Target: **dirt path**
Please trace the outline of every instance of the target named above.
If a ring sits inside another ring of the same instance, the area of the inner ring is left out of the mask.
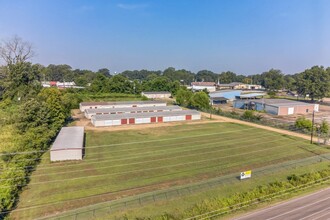
[[[239,124],[243,124],[246,125],[263,129],[276,132],[279,133],[293,136],[302,138],[308,140],[310,140],[310,136],[309,135],[301,134],[298,133],[285,130],[261,125],[253,123],[240,120],[236,119],[229,118],[221,116],[216,115],[212,115],[212,118],[215,119],[220,120],[224,122],[231,122]],[[202,111],[202,115],[205,117],[209,117],[209,114],[207,113],[203,113]]]
[[[90,120],[86,119],[83,114],[78,109],[73,111],[73,117],[75,120],[74,124],[77,126],[84,126],[85,130],[100,131],[110,131],[133,130],[139,130],[148,128],[163,127],[174,126],[184,124],[199,124],[219,122],[231,122],[239,124],[242,124],[263,129],[279,133],[293,136],[305,139],[310,141],[310,136],[308,135],[298,133],[285,130],[257,124],[236,119],[229,118],[217,115],[212,115],[212,120],[209,119],[210,115],[207,113],[201,112],[202,116],[202,120],[185,122],[178,122],[150,124],[131,125],[127,125],[111,127],[95,127],[91,124]]]

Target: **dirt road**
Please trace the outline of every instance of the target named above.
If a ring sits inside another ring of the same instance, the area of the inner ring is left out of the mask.
[[[249,125],[250,126],[259,128],[267,130],[272,131],[279,133],[293,136],[302,138],[308,140],[310,140],[310,136],[309,135],[301,134],[294,132],[289,131],[266,126],[260,125],[253,123],[239,120],[216,115],[212,115],[212,118],[218,120],[225,122],[231,122],[239,124]],[[203,113],[201,114],[205,117],[209,117],[209,114],[207,113]]]
[[[285,130],[261,125],[257,124],[236,119],[229,118],[221,116],[216,115],[212,115],[212,120],[210,120],[210,114],[208,113],[201,112],[202,116],[202,120],[198,121],[180,122],[176,122],[156,124],[148,124],[132,125],[128,125],[112,127],[95,127],[91,124],[90,120],[86,119],[83,114],[78,109],[72,111],[75,122],[73,123],[77,126],[84,126],[86,130],[101,131],[110,131],[133,130],[138,130],[147,128],[162,127],[172,126],[189,123],[190,124],[215,123],[213,122],[231,122],[239,124],[242,124],[263,129],[279,133],[293,136],[302,138],[310,141],[310,136],[308,135],[298,133]]]

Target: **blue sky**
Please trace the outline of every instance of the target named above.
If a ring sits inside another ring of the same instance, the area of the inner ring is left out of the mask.
[[[75,68],[96,70],[100,68],[109,68],[111,72],[138,69],[162,70],[170,66],[180,69],[184,68],[196,72],[203,69],[207,69],[218,73],[229,70],[241,74],[256,74],[274,68],[280,69],[285,73],[291,74],[301,71],[314,65],[330,66],[330,1],[326,0],[146,0],[136,1],[122,0],[89,0],[0,0],[0,39],[7,39],[15,35],[33,43],[38,55],[32,61],[43,65],[54,64],[68,64]]]

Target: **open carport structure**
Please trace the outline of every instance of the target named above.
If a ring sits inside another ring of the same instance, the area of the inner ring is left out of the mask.
[[[85,112],[85,116],[87,119],[91,119],[94,115],[103,115],[114,114],[133,113],[143,113],[154,112],[173,111],[180,111],[183,109],[178,106],[174,105],[172,106],[161,106],[141,107],[121,108],[112,108],[92,109],[86,109]]]
[[[91,109],[110,108],[121,108],[140,107],[144,107],[161,106],[165,106],[167,105],[166,102],[160,101],[122,101],[118,102],[84,102],[80,103],[80,111],[83,112],[87,109]]]
[[[97,115],[93,116],[91,120],[92,124],[96,127],[105,126],[113,126],[120,125],[135,124],[158,123],[167,122],[184,121],[197,120],[201,119],[201,113],[195,110],[183,110],[181,111],[174,111],[160,112],[138,113],[131,113],[103,115]]]

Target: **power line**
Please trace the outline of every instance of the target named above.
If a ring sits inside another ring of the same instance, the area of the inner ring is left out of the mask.
[[[92,197],[106,195],[104,194],[100,194],[102,195],[93,195],[88,197],[88,198],[86,197],[77,199],[62,201],[51,203],[40,205],[33,206],[29,207],[25,207],[14,210],[15,209],[11,210],[10,210],[6,212],[1,212],[4,213],[9,213],[11,211],[17,212],[25,210],[28,210],[34,208],[38,208],[42,207],[56,204],[61,203],[67,202],[78,201],[83,199],[87,199]],[[139,190],[141,188],[146,188],[151,186],[149,185],[149,186],[138,187]],[[129,191],[137,189],[137,188],[133,188],[135,189],[125,190],[123,191]],[[328,177],[322,179],[325,179],[330,177],[330,176]],[[321,180],[319,180],[314,181],[317,182]],[[110,194],[111,193],[106,193],[106,194]],[[106,201],[105,203],[107,203]],[[82,213],[81,211],[80,213]],[[70,214],[69,216],[71,216]]]
[[[103,196],[107,194],[113,194],[119,192],[126,192],[134,190],[139,189],[147,188],[152,186],[154,185],[147,185],[149,186],[136,187],[131,189],[125,190],[121,190],[114,192],[109,192],[96,195],[87,196],[83,198],[67,200],[63,201],[54,202],[46,204],[38,205],[31,207],[24,207],[19,209],[19,210],[24,209],[33,208],[37,208],[41,207],[46,206],[57,204],[59,204],[72,201],[87,199],[100,196]],[[80,190],[75,190],[77,191],[81,191],[86,189],[82,189]],[[91,187],[94,188],[101,188],[101,187]],[[258,160],[256,157],[254,160]],[[216,165],[212,167],[214,167],[218,166]],[[224,163],[227,164],[231,164],[229,163]],[[102,186],[103,189],[104,186]],[[187,172],[190,170],[186,171]],[[283,153],[285,153],[284,151]],[[202,167],[201,169],[203,169]],[[61,194],[63,194],[62,192]]]
[[[163,158],[150,160],[146,160],[139,162],[123,164],[114,165],[102,167],[98,167],[98,170],[101,169],[126,166],[147,163],[157,161],[166,160],[184,157],[188,157],[198,155],[200,155],[212,153],[235,149],[246,148],[246,146],[242,146],[238,147],[228,148],[223,149],[205,152],[201,153],[197,153],[187,154],[183,155],[173,156],[169,158]],[[94,170],[94,168],[90,168],[92,169],[84,169],[76,171],[75,170],[71,171],[58,172],[43,174],[38,174],[32,176],[34,177],[46,176],[53,175],[81,172],[85,171]],[[211,147],[199,148],[195,150],[213,148],[218,146],[212,146]],[[199,146],[210,145],[214,143],[209,143],[207,144],[202,144],[197,146]],[[270,143],[277,141],[278,140],[273,140],[265,143]],[[180,153],[186,151],[192,151],[190,150],[183,150],[185,151],[180,151]],[[124,159],[119,159],[122,160],[126,160],[130,158],[122,158]],[[114,162],[119,160],[113,160],[110,162]],[[230,145],[225,145],[221,147],[228,146],[232,146]],[[249,145],[249,147],[254,146],[256,145]],[[8,180],[6,179],[0,179],[0,181],[3,180]],[[103,163],[101,162],[96,162],[99,163]],[[257,139],[260,140],[260,138]],[[264,143],[260,143],[263,144],[265,144]],[[87,164],[90,165],[90,164],[91,163]],[[258,145],[260,144],[255,144]],[[156,155],[151,155],[154,156]]]
[[[271,149],[288,146],[286,145],[280,145],[282,146],[277,146],[259,150],[254,151],[250,151],[247,153],[238,154],[234,155],[230,155],[222,157],[220,157],[212,159],[208,159],[197,161],[190,162],[172,165],[163,166],[159,167],[155,167],[146,169],[135,170],[131,171],[123,172],[108,174],[96,175],[92,175],[85,177],[79,177],[68,179],[63,179],[50,181],[36,182],[38,183],[22,184],[23,185],[18,184],[15,186],[38,185],[47,183],[51,183],[76,180],[89,178],[93,178],[103,176],[111,176],[115,175],[132,173],[137,172],[154,170],[179,166],[191,164],[199,163],[203,162],[212,161],[225,158],[238,156],[245,155],[252,153],[260,152],[268,150],[271,148]],[[6,180],[13,180],[16,178],[10,178]],[[1,187],[0,185],[0,188],[8,188],[8,186],[6,187]]]
[[[90,159],[87,161],[88,165],[93,164],[102,163],[110,158],[113,159],[112,162],[116,161],[127,160],[127,159],[142,158],[139,156],[135,156],[138,155],[144,155],[153,154],[151,155],[149,156],[154,156],[161,155],[163,154],[154,154],[156,152],[166,152],[169,150],[167,149],[162,149],[160,150],[137,153],[132,157],[124,157],[126,158],[119,157],[115,158],[110,156],[111,157],[106,157],[101,160],[97,158],[95,159]],[[87,165],[87,162],[86,164],[78,163],[71,164],[63,163],[65,164],[61,164],[61,166],[51,166],[55,164],[52,164],[42,165],[40,169],[40,164],[36,170],[54,169],[61,167],[72,167],[76,166]],[[215,143],[205,143],[203,144],[195,145],[191,145],[184,147],[180,147],[170,148],[173,149],[187,149],[194,148],[197,146],[201,146],[213,144]],[[233,143],[234,144],[244,143],[246,139],[250,140],[254,140],[256,139],[251,139],[250,137],[248,138],[240,139],[241,141]],[[268,135],[258,136],[257,140],[264,137],[275,136],[277,135],[270,135],[266,134]],[[170,146],[168,145],[160,145],[162,146],[157,146],[157,148]],[[231,141],[233,140],[229,140],[225,141],[220,142],[222,143],[226,143]],[[25,167],[19,167],[22,168],[29,168],[32,166],[27,166]],[[113,152],[109,152],[110,154],[119,152],[117,151]],[[218,138],[216,139],[210,139],[213,140],[219,140]],[[96,159],[96,162],[89,162],[91,161],[95,161]],[[222,145],[225,146],[231,146],[229,145]],[[145,149],[139,149],[140,151]],[[91,153],[87,154],[91,156]],[[98,154],[100,153],[96,153],[94,154]],[[208,141],[210,140],[209,138]],[[189,141],[188,144],[190,143]],[[181,152],[183,151],[178,151]],[[37,160],[39,159],[34,159]]]
[[[141,144],[145,143],[156,142],[172,140],[176,140],[189,138],[198,137],[209,136],[221,134],[237,132],[249,130],[255,130],[256,128],[252,128],[247,129],[236,130],[225,132],[221,132],[206,134],[197,135],[180,137],[170,138],[159,139],[155,140],[141,141],[132,142],[122,143],[112,144],[106,145],[102,145],[90,146],[89,149],[94,148],[106,147],[113,146],[127,145],[134,144]],[[40,153],[46,152],[49,150],[41,150],[37,151],[24,151],[18,152],[4,153],[0,154],[0,156],[13,155],[23,154],[27,154]]]

